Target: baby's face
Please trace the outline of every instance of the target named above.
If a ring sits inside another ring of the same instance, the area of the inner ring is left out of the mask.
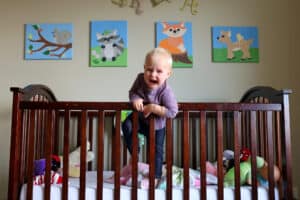
[[[169,77],[171,73],[171,67],[164,55],[160,55],[160,56],[151,57],[153,58],[145,63],[144,70],[144,79],[149,89],[155,89],[161,86]]]

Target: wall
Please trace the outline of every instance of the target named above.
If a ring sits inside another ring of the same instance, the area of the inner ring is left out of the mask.
[[[46,0],[42,1],[34,0],[20,1],[22,0],[1,1],[0,14],[1,37],[0,60],[1,73],[0,84],[0,90],[2,94],[0,100],[0,125],[1,129],[0,140],[1,151],[0,160],[0,199],[5,199],[7,187],[10,139],[11,97],[8,87],[15,86],[23,87],[31,83],[43,83],[52,88],[59,100],[82,100],[86,101],[115,100],[127,100],[127,92],[137,72],[142,71],[142,66],[145,53],[154,46],[154,22],[163,20],[174,21],[182,20],[192,22],[193,26],[194,60],[194,67],[190,69],[175,69],[170,81],[177,95],[179,101],[238,101],[245,90],[254,85],[270,85],[276,88],[291,88],[294,92],[291,100],[292,114],[292,131],[293,151],[299,143],[299,137],[296,133],[300,130],[300,125],[295,122],[299,116],[299,107],[296,103],[300,100],[298,93],[300,85],[297,75],[299,70],[296,60],[299,53],[299,26],[296,20],[299,16],[298,11],[300,7],[297,0],[282,1],[278,0],[255,0],[251,1],[229,0],[201,0],[198,15],[192,15],[187,7],[183,12],[179,10],[182,4],[181,0],[174,0],[170,3],[165,2],[155,8],[151,7],[150,2],[145,2],[145,12],[138,17],[130,7],[120,8],[110,3],[110,1],[90,0],[83,1],[77,0]],[[74,27],[73,59],[68,61],[23,61],[24,41],[24,23],[44,23],[46,22],[53,23],[72,22]],[[129,48],[127,68],[89,68],[89,21],[94,20],[121,20],[128,20],[128,40]],[[210,28],[215,25],[240,25],[257,26],[259,30],[260,62],[256,64],[228,64],[211,62],[211,35]],[[294,157],[294,177],[300,177],[299,172],[295,170],[300,167],[299,158]],[[299,186],[300,182],[294,178],[294,183]]]

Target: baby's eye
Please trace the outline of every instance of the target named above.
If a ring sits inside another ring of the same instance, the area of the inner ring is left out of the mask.
[[[153,72],[153,69],[149,68],[147,68],[146,71],[149,72]]]

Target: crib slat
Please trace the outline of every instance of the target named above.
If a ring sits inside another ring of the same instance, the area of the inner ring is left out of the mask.
[[[120,128],[119,124],[121,124],[121,112],[122,111],[118,110],[116,112],[116,124],[118,124],[115,129],[114,140],[114,155],[113,155],[115,159],[114,160],[114,185],[115,183],[114,192],[114,198],[115,200],[119,200],[120,198],[120,151]]]
[[[200,163],[201,181],[201,197],[200,199],[206,200],[206,196],[207,192],[206,187],[207,187],[206,180],[206,165],[207,155],[206,148],[207,150],[206,134],[207,130],[206,129],[206,125],[207,121],[206,117],[206,113],[205,111],[201,111],[200,114],[200,143],[199,141],[200,147],[199,145],[200,151]]]
[[[281,142],[281,129],[280,116],[280,112],[278,111],[276,111],[275,118],[275,129],[276,147],[277,145],[276,151],[277,149],[276,154],[277,155],[276,157],[277,165],[279,169],[280,173],[281,172],[283,171],[282,166],[282,155],[283,157],[282,150],[283,152],[282,147],[280,140]],[[280,199],[283,199],[283,182],[282,177],[281,175],[278,182],[279,194]]]
[[[59,139],[60,141],[59,134],[59,117],[55,117],[54,124],[55,130],[52,135],[53,139],[52,146],[53,152],[51,152],[55,155],[58,155],[59,153]],[[55,116],[58,116],[59,113],[58,110],[55,110],[54,113]]]
[[[154,117],[152,116],[150,116],[149,123],[149,148],[148,146],[149,152],[149,200],[154,200],[155,198],[155,186],[154,182],[155,178],[155,128]]]
[[[252,178],[252,200],[257,200],[258,196],[257,191],[257,177],[255,172],[257,171],[257,163],[256,159],[257,153],[257,142],[256,144],[257,137],[257,133],[256,122],[257,124],[256,112],[254,111],[250,111],[250,132],[251,150],[251,168],[252,174],[251,172]]]
[[[63,200],[67,200],[68,198],[68,179],[69,175],[68,171],[69,167],[69,141],[70,123],[70,110],[68,109],[65,110],[64,119],[64,134],[63,157],[63,174],[62,193],[62,198]]]
[[[79,196],[80,200],[85,200],[86,178],[86,159],[87,141],[86,127],[87,119],[87,110],[82,110],[81,115],[80,122],[81,120],[80,138],[81,138],[80,149],[80,191]]]
[[[53,140],[52,136],[53,130],[52,131],[53,125],[53,112],[52,110],[48,110],[47,118],[46,133],[45,142],[46,140],[45,155],[46,160],[45,179],[45,188],[44,199],[46,200],[50,200],[51,184],[51,162],[52,144],[52,140]]]
[[[94,147],[93,142],[94,144],[93,137],[93,128],[92,130],[93,124],[93,118],[90,114],[88,117],[88,121],[89,125],[88,124],[89,130],[88,128],[89,133],[88,140],[90,143],[90,151],[93,151],[93,145]],[[88,165],[88,170],[91,171],[92,169],[92,162],[89,162]]]
[[[171,200],[172,198],[172,174],[173,156],[173,134],[172,125],[172,121],[169,117],[166,122],[166,160],[167,180],[166,198],[167,200]]]
[[[268,160],[267,158],[268,164],[268,174],[269,192],[269,199],[273,199],[275,198],[274,193],[274,161],[273,146],[274,146],[273,141],[273,137],[272,118],[272,111],[267,111],[267,144]]]
[[[293,193],[292,174],[292,162],[291,143],[291,139],[290,122],[290,118],[289,99],[289,94],[292,92],[290,91],[285,91],[283,95],[283,118],[284,124],[283,122],[284,128],[283,126],[284,132],[284,141],[286,164],[286,180],[287,186],[286,193],[287,199],[292,199],[293,197]]]
[[[197,168],[197,141],[196,139],[192,139],[191,142],[192,143],[191,146],[192,146],[191,151],[192,164],[192,168],[195,169]],[[191,117],[191,122],[190,120],[191,126],[191,138],[196,138],[196,119],[195,117]]]
[[[138,167],[138,128],[138,113],[139,112],[135,111],[133,113],[133,122],[132,141],[132,163],[130,163],[132,166],[132,183],[131,198],[132,200],[136,200],[137,198],[137,192],[138,182],[137,178],[138,174],[137,175]]]
[[[235,178],[235,198],[236,200],[240,200],[241,196],[240,195],[240,152],[240,147],[241,129],[240,127],[241,121],[240,115],[238,111],[234,111],[234,160]]]
[[[97,163],[97,200],[102,200],[103,196],[103,165],[104,147],[104,141],[103,143],[104,137],[104,113],[103,111],[99,111],[98,114],[98,138],[97,142],[98,146]]]
[[[223,164],[223,130],[223,112],[221,111],[217,111],[217,156],[218,180],[218,200],[223,200],[224,196],[223,195],[223,179],[224,181],[223,174],[223,167],[222,162]]]
[[[12,117],[11,122],[12,120],[11,133],[12,133],[10,145],[10,167],[13,167],[13,169],[9,171],[9,180],[8,195],[8,199],[16,200],[18,197],[18,182],[22,184],[22,180],[21,177],[23,177],[23,173],[22,167],[23,165],[20,166],[20,162],[24,164],[23,160],[20,161],[20,152],[22,148],[23,140],[22,133],[23,135],[22,128],[23,111],[19,109],[19,102],[21,98],[21,93],[14,91],[13,96],[13,102],[12,106],[13,108],[12,113]],[[22,156],[21,156],[21,160],[24,157]]]
[[[264,142],[264,136],[263,132],[264,134],[263,123],[263,113],[262,111],[258,111],[257,121],[258,125],[258,132],[259,130],[258,138],[259,136],[258,143],[258,152],[257,152],[258,154],[263,156],[264,157],[265,157]]]
[[[27,162],[28,166],[27,171],[27,176],[28,180],[27,187],[27,199],[30,200],[32,199],[33,185],[33,169],[34,151],[34,133],[35,119],[34,121],[35,116],[35,112],[32,110],[30,111],[29,124],[29,132],[28,153],[28,158]]]
[[[183,114],[184,115],[183,122],[183,149],[182,147],[183,155],[183,172],[184,180],[183,187],[184,191],[183,196],[184,199],[189,199],[189,147],[190,149],[189,140],[189,113],[188,111],[184,111]]]

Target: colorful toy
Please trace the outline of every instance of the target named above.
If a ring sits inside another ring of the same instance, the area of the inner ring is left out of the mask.
[[[248,160],[240,163],[240,184],[243,185],[247,183],[247,184],[251,184],[251,159],[248,158]],[[224,186],[226,187],[230,186],[234,186],[235,179],[234,176],[234,167],[233,167],[225,174],[224,181]],[[256,161],[257,163],[257,168],[259,168],[263,167],[265,161],[264,160],[264,159],[258,156]]]
[[[80,147],[77,147],[76,149],[69,154],[69,168],[68,172],[70,177],[79,177],[80,175]],[[91,151],[89,151],[90,147],[90,144],[87,140],[87,147],[86,162],[89,162],[93,160],[94,158],[94,153]],[[62,161],[63,159],[62,155],[61,157],[60,155],[60,160]],[[61,166],[63,169],[62,162],[61,162]]]
[[[45,180],[46,163],[46,159],[40,159],[34,161],[34,177],[33,184],[35,185],[39,185],[44,184]],[[52,155],[51,158],[51,176],[50,183],[53,184],[61,184],[62,182],[62,177],[57,171],[59,170],[60,166],[60,161],[59,156],[55,155]]]
[[[243,161],[247,161],[251,154],[250,150],[247,148],[242,148],[241,151],[240,160]]]
[[[44,159],[35,160],[34,163],[34,176],[43,175],[45,174],[46,164],[46,159],[42,158]],[[60,167],[60,160],[59,156],[56,155],[52,155],[51,158],[51,170],[55,172],[57,172]]]
[[[246,184],[250,185],[252,184],[251,173],[251,157],[250,157],[245,161],[240,163],[240,184],[242,185]],[[261,157],[257,156],[256,159],[258,174],[258,184],[261,185],[266,185],[266,182],[265,182],[268,178],[268,165],[266,161]],[[225,174],[224,181],[224,185],[225,187],[234,186],[234,167],[233,167]],[[274,181],[278,181],[280,177],[280,171],[277,166],[274,166]]]

